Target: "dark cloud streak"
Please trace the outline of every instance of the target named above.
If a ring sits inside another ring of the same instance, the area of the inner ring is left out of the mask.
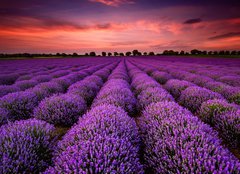
[[[192,18],[194,19],[189,19],[184,22],[184,24],[193,24],[202,22],[202,19],[200,18]]]
[[[215,40],[228,38],[238,36],[240,36],[240,32],[228,32],[230,33],[226,33],[224,34],[218,35],[208,38],[210,40]]]

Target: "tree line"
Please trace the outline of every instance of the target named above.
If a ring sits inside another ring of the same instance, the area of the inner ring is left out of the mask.
[[[48,54],[42,53],[44,54],[36,54],[24,53],[10,54],[6,54],[0,53],[0,58],[15,58],[17,57],[22,58],[26,58],[45,57],[79,57],[92,56],[90,57],[99,56],[144,56],[149,56],[172,55],[217,55],[223,56],[230,55],[240,55],[240,51],[230,51],[226,50],[216,51],[203,51],[195,49],[194,49],[189,52],[181,51],[168,50],[164,50],[162,53],[146,52],[141,52],[137,50],[129,51],[125,53],[121,52],[103,52],[99,55],[95,53],[97,52],[91,51],[93,52],[85,53],[84,55],[76,53],[68,54],[64,53]]]

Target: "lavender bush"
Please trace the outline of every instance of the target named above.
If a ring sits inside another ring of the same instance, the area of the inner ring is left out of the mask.
[[[171,75],[165,72],[157,71],[153,72],[151,75],[155,80],[161,84],[164,84],[169,80],[173,78]]]
[[[217,79],[218,80],[227,84],[232,85],[230,86],[240,87],[240,77],[238,76],[234,76],[230,75],[228,76],[223,76]]]
[[[26,119],[31,117],[33,112],[34,107],[36,107],[38,103],[38,99],[36,94],[32,92],[18,92],[14,93],[11,93],[5,96],[0,99],[0,108],[3,108],[7,110],[9,114],[9,118],[7,119],[11,120]]]
[[[80,97],[76,95],[66,94],[62,94],[64,95],[55,95],[49,98],[44,99],[38,106],[38,107],[34,109],[34,117],[38,119],[44,120],[55,125],[68,126],[70,126],[77,122],[78,118],[83,115],[87,108],[85,101]]]
[[[56,93],[60,93],[64,92],[64,90],[63,85],[62,87],[59,83],[53,82],[43,82],[45,83],[41,83],[33,88],[32,88],[28,90],[27,91],[35,93],[37,96],[39,101],[40,101],[46,97],[48,97]]]
[[[54,140],[53,135],[55,128],[51,125],[43,121],[32,119],[28,119],[30,120],[18,121],[4,125],[0,129],[0,163],[0,173],[8,174],[19,173],[17,174],[24,173],[38,173],[42,171],[51,164],[51,160],[53,149],[52,145]]]
[[[218,116],[227,111],[236,110],[239,108],[237,106],[233,104],[229,104],[227,101],[220,99],[215,99],[213,100],[209,100],[205,102],[203,102],[200,108],[199,113],[200,118],[205,122],[206,122],[212,125],[215,124],[215,120]]]
[[[224,112],[217,117],[216,118],[216,123],[215,125],[216,129],[220,131],[221,132],[221,136],[233,147],[235,148],[239,148],[240,144],[240,110],[238,109],[237,111],[233,110]]]
[[[43,82],[47,82],[51,80],[52,80],[52,76],[48,75],[41,75],[37,76],[31,79],[34,80],[35,80],[40,83]]]
[[[8,93],[12,93],[15,92],[20,91],[20,88],[14,85],[0,85],[0,97],[1,97],[8,94]]]
[[[237,105],[227,103],[225,100],[220,100],[214,99],[216,100],[209,100],[203,103],[201,106],[199,113],[200,118],[205,122],[211,125],[220,132],[220,136],[233,147],[236,147],[240,145],[240,117],[238,109],[239,110],[240,109]]]
[[[183,90],[179,99],[179,103],[183,106],[187,108],[194,113],[198,111],[201,106],[202,103],[208,100],[213,99],[223,99],[223,97],[219,94],[211,91],[207,89],[195,86],[193,86],[186,88],[184,91]]]
[[[95,99],[92,106],[94,107],[95,106],[105,104],[110,104],[121,107],[122,108],[130,114],[132,114],[135,112],[136,100],[132,92],[131,92],[129,84],[124,80],[120,79],[110,79],[103,87]]]
[[[174,101],[173,97],[167,92],[164,89],[160,88],[149,87],[144,90],[137,96],[138,102],[138,109],[141,110],[145,108],[147,106],[152,103],[155,103],[165,101]]]
[[[10,74],[0,74],[0,85],[10,85],[14,83],[17,79],[19,76],[18,74],[12,73]]]
[[[102,105],[92,109],[80,119],[78,124],[73,127],[64,137],[62,141],[59,142],[57,155],[54,159],[54,166],[48,169],[45,173],[117,173],[143,173],[143,168],[139,161],[138,153],[139,147],[139,137],[135,121],[131,118],[120,108],[109,105]]]
[[[154,103],[148,106],[139,119],[140,127],[144,144],[144,158],[147,163],[147,166],[152,169],[152,173],[221,173],[223,174],[238,173],[240,169],[240,163],[229,151],[221,146],[221,143],[216,134],[210,127],[202,123],[197,117],[193,116],[190,112],[173,102],[161,102],[157,103]]]
[[[226,98],[229,102],[233,103],[240,104],[240,87],[233,87],[228,85],[221,82],[210,82],[205,84],[206,88],[207,88],[215,92],[217,92],[224,96],[224,98]]]
[[[3,108],[0,108],[0,126],[7,123],[9,116],[9,114],[7,110]]]
[[[187,81],[174,79],[170,79],[164,86],[165,89],[172,94],[175,99],[178,99],[180,96],[182,91],[183,91],[187,88],[191,86],[196,86],[192,83]]]
[[[35,86],[39,83],[38,82],[34,80],[21,80],[23,81],[19,81],[14,84],[16,86],[19,88],[21,89],[19,90],[23,90],[22,91]]]

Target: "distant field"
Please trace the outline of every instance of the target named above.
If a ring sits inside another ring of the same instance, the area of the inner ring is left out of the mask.
[[[171,55],[163,55],[159,56],[150,56],[153,57],[160,57],[158,58],[165,57],[172,57],[176,58],[179,57],[190,58],[188,57],[193,58],[199,58],[197,57],[204,58],[240,58],[240,55],[183,55],[185,56],[177,55],[179,56]],[[0,60],[6,60],[23,59],[42,59],[59,58],[85,58],[83,57],[88,58],[85,56],[73,57],[71,56],[67,57],[59,56],[55,56],[47,57],[41,56],[43,57],[4,57],[0,58]],[[143,57],[150,57],[148,56],[140,56]],[[97,55],[96,57],[98,57]],[[131,55],[130,57],[132,57]]]
[[[109,57],[53,58],[21,59],[0,61],[0,159],[0,173],[141,173],[239,173],[240,163],[240,59],[233,58],[166,56],[142,56],[140,57]]]

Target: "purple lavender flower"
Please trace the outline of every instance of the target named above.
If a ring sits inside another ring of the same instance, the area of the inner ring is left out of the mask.
[[[97,94],[97,93],[100,89],[98,85],[97,87],[97,84],[91,81],[87,81],[83,80],[85,81],[81,81],[74,84],[69,87],[68,92],[69,93],[76,95],[78,95],[78,96],[83,98],[89,106],[90,103],[91,104],[92,101]]]
[[[38,103],[38,99],[35,93],[25,91],[27,92],[17,92],[6,95],[0,99],[0,108],[2,108],[6,109],[9,113],[9,120],[13,120],[24,119],[30,118],[32,114],[34,107],[36,107]]]
[[[165,89],[172,94],[175,99],[178,99],[180,96],[182,91],[183,91],[187,88],[191,86],[196,86],[192,83],[187,81],[174,79],[170,79],[164,86]]]
[[[147,106],[152,103],[155,103],[165,101],[174,101],[173,97],[166,91],[164,89],[155,87],[149,87],[144,90],[137,96],[138,102],[138,108],[141,110],[145,108]]]
[[[224,98],[226,98],[229,102],[233,103],[240,104],[240,88],[238,87],[233,87],[223,83],[219,82],[210,82],[205,84],[206,88],[207,88],[215,92],[217,92],[224,96]]]
[[[51,80],[52,78],[52,76],[48,75],[41,75],[37,76],[31,79],[34,80],[35,80],[39,82],[47,82]]]
[[[50,83],[54,83],[58,84],[59,87],[61,87],[63,92],[66,92],[68,88],[72,83],[70,78],[68,76],[67,74],[67,76],[63,76],[63,77],[56,78],[49,82]]]
[[[45,122],[34,119],[28,119],[30,120],[18,121],[11,123],[7,124],[0,127],[0,161],[0,172],[5,174],[20,173],[38,173],[44,170],[51,162],[52,153],[53,149],[52,147],[53,139],[53,135],[55,128],[51,125]]]
[[[214,99],[216,100],[209,100],[203,103],[201,106],[199,113],[200,118],[205,122],[211,125],[217,130],[220,132],[220,136],[227,142],[233,146],[237,146],[237,144],[240,145],[240,139],[237,137],[240,137],[240,115],[235,112],[240,109],[237,105],[226,103],[228,102],[224,100],[220,100]]]
[[[103,81],[102,78],[96,75],[92,75],[87,77],[84,79],[84,81],[93,82],[98,86],[100,87],[103,85]]]
[[[12,73],[10,74],[1,74],[0,77],[0,85],[10,85],[14,83],[19,76],[18,74]]]
[[[55,82],[43,82],[45,83],[41,83],[33,88],[27,90],[27,91],[35,93],[37,96],[39,101],[40,101],[46,97],[52,96],[51,95],[56,93],[60,93],[64,92],[64,88],[59,83]]]
[[[109,76],[108,80],[113,79],[120,79],[124,80],[128,82],[130,81],[128,75],[126,73],[119,71],[121,72],[114,72]]]
[[[212,81],[214,80],[209,77],[198,75],[194,74],[190,74],[186,76],[185,76],[184,80],[189,81],[198,85],[202,87],[206,85],[205,84],[209,82],[214,82]]]
[[[38,107],[34,109],[34,117],[38,119],[44,120],[50,123],[57,125],[70,126],[77,122],[78,118],[81,117],[86,110],[87,108],[85,101],[80,97],[76,95],[68,94],[65,94],[61,95],[56,95],[49,98],[44,99],[38,106]]]
[[[221,132],[221,136],[228,142],[229,142],[232,147],[238,148],[240,145],[240,110],[238,109],[237,111],[233,110],[224,112],[217,117],[216,116],[216,121],[215,128]]]
[[[186,79],[184,78],[193,74],[182,70],[176,70],[175,68],[173,69],[169,69],[169,71],[172,76],[181,80]]]
[[[155,80],[161,84],[164,84],[169,80],[173,78],[171,75],[165,72],[157,71],[153,72],[151,75]]]
[[[227,101],[220,99],[215,99],[213,100],[209,100],[205,102],[203,102],[199,110],[199,114],[198,114],[203,121],[211,125],[214,125],[216,120],[215,120],[218,116],[227,111],[235,110],[239,109],[237,108],[239,107],[233,104],[229,104]]]
[[[34,80],[21,80],[23,81],[19,81],[14,84],[14,86],[16,86],[20,88],[21,91],[22,89],[22,91],[35,86],[39,83],[38,82]]]
[[[59,70],[61,71],[57,71],[51,74],[52,77],[55,78],[61,77],[69,74],[70,72],[67,70]]]
[[[212,81],[207,83],[206,82],[205,87],[215,92],[217,92],[221,94],[225,88],[229,87],[229,86],[221,82],[218,82]]]
[[[7,110],[3,108],[0,108],[0,126],[7,123],[9,118],[9,114]]]
[[[229,151],[221,146],[221,141],[217,138],[217,134],[208,126],[202,123],[197,117],[193,116],[190,112],[173,102],[161,102],[157,103],[154,103],[148,106],[139,119],[139,125],[142,135],[144,146],[144,159],[148,168],[152,169],[152,173],[226,173],[238,173],[240,168],[240,163]]]
[[[109,77],[110,71],[109,69],[108,69],[103,69],[99,70],[93,74],[99,77],[103,80],[105,80],[103,81],[107,80],[108,75]]]
[[[228,75],[230,76],[223,76],[216,80],[218,80],[222,82],[226,83],[232,86],[239,87],[240,87],[240,77],[238,76],[232,76]]]
[[[208,100],[215,99],[223,99],[223,97],[219,94],[211,91],[207,89],[195,86],[193,86],[186,88],[184,91],[183,90],[179,99],[179,103],[183,106],[187,108],[194,113],[199,110],[200,107],[202,103]]]
[[[28,75],[23,75],[17,78],[16,82],[24,80],[30,80],[33,76],[33,74],[26,74]]]
[[[204,75],[214,79],[216,80],[218,78],[222,76],[224,76],[224,72],[217,72],[213,70],[211,72],[208,68],[207,70],[204,70],[198,71],[198,74]]]
[[[157,69],[153,67],[144,67],[143,70],[145,72],[149,75],[150,75],[154,72],[158,70]]]
[[[139,161],[138,153],[139,149],[139,137],[137,127],[134,119],[129,117],[121,108],[109,105],[102,105],[92,109],[80,119],[78,124],[73,127],[64,137],[62,141],[59,142],[57,155],[54,159],[54,166],[48,169],[45,173],[110,173],[143,173],[143,168]]]
[[[229,86],[225,88],[224,88],[221,93],[226,99],[228,99],[229,102],[238,104],[239,106],[240,104],[240,87],[233,87]]]
[[[115,86],[112,86],[113,89],[105,88],[103,86],[103,91],[100,91],[99,95],[96,97],[92,105],[92,107],[93,107],[104,104],[109,104],[121,107],[122,108],[129,113],[132,114],[135,112],[136,100],[132,92],[128,88],[124,88],[118,89],[120,88],[115,88]],[[105,89],[107,90],[104,90]]]
[[[20,88],[14,85],[1,85],[0,88],[0,97],[1,97],[8,94],[8,93],[12,93],[15,92],[20,91]]]
[[[143,91],[144,91],[148,88],[161,88],[161,85],[152,79],[151,80],[147,79],[145,79],[145,81],[138,85],[137,86],[133,86],[135,89],[135,94],[138,95]]]

